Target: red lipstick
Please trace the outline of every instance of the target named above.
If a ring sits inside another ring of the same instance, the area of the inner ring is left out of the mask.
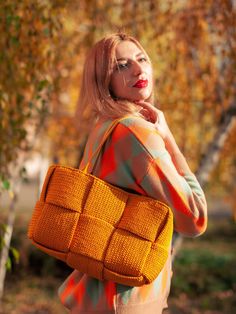
[[[139,80],[132,86],[138,88],[142,88],[147,87],[148,83],[148,80]]]

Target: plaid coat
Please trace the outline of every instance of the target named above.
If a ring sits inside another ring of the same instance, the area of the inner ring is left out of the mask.
[[[204,194],[194,174],[184,169],[179,174],[168,152],[160,135],[151,123],[139,117],[129,116],[121,120],[106,140],[97,158],[92,157],[112,120],[99,120],[89,137],[81,164],[80,169],[84,168],[90,160],[88,171],[89,172],[114,185],[155,198],[169,205],[173,211],[174,217],[174,226],[176,231],[183,235],[190,236],[195,236],[204,232],[207,222],[207,208]],[[59,289],[59,296],[62,303],[75,314],[80,313],[87,314],[91,313],[109,314],[113,313],[126,314],[159,314],[167,305],[167,299],[169,292],[172,272],[171,267],[171,247],[169,256],[165,265],[158,277],[151,284],[138,287],[130,287],[109,281],[100,281],[74,270]]]

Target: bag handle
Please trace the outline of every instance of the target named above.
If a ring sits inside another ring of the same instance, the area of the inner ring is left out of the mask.
[[[88,172],[88,168],[90,163],[95,156],[98,157],[98,155],[102,147],[106,140],[113,130],[117,125],[119,122],[127,118],[127,116],[122,117],[124,118],[118,118],[112,121],[111,123],[105,132],[101,141],[99,145],[88,161],[86,165],[82,170],[82,171],[86,173]]]

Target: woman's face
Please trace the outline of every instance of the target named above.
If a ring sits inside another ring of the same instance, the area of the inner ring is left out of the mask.
[[[116,50],[116,55],[117,63],[111,76],[110,87],[113,94],[116,98],[124,99],[132,101],[140,101],[145,100],[149,98],[152,92],[153,85],[152,78],[152,66],[148,61],[145,55],[133,42],[129,41],[122,41],[117,45]]]

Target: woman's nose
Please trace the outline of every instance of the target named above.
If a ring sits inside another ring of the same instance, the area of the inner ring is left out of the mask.
[[[133,73],[135,76],[140,75],[143,71],[141,64],[138,62],[134,61],[133,64]]]

